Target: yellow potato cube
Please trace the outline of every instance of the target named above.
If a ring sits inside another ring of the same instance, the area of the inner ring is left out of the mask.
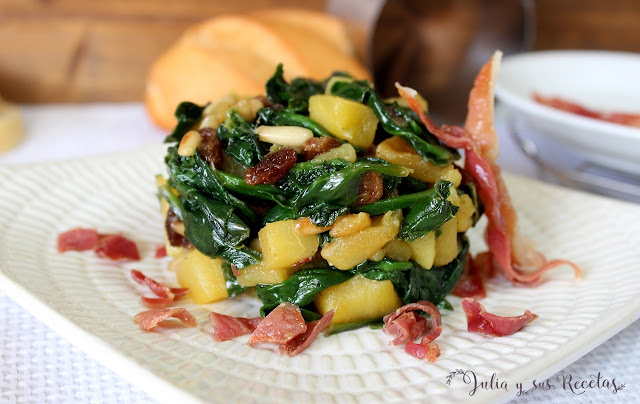
[[[284,281],[290,277],[299,267],[275,268],[266,267],[262,261],[260,263],[240,269],[237,278],[239,285],[246,287],[252,287],[258,284],[276,284]]]
[[[301,235],[296,232],[296,220],[284,220],[266,224],[258,233],[259,241],[262,249],[264,265],[270,268],[283,268],[290,267],[301,261],[314,255],[318,249],[319,241],[317,235]]]
[[[425,235],[410,242],[409,242],[412,252],[411,259],[418,263],[421,266],[426,269],[430,269],[433,265],[434,260],[436,253],[436,241],[435,232],[433,231]]]
[[[475,207],[472,200],[470,196],[464,193],[460,198],[460,209],[456,215],[457,223],[457,232],[464,232],[470,228],[473,224],[473,216],[475,212]]]
[[[309,117],[324,127],[333,135],[338,138],[346,141],[355,146],[366,148],[370,146],[373,142],[377,126],[379,121],[373,111],[367,106],[354,101],[349,100],[336,96],[319,94],[309,97]]]
[[[322,257],[331,265],[339,269],[344,270],[350,269],[371,257],[386,244],[394,238],[399,231],[401,220],[401,211],[386,212],[382,217],[378,217],[373,221],[373,225],[358,232],[334,239],[323,247],[321,251]]]
[[[329,232],[330,236],[335,237],[341,237],[355,233],[371,226],[371,219],[368,213],[362,212],[355,214],[351,214],[338,217]]]
[[[439,266],[446,265],[458,256],[457,229],[457,221],[455,217],[453,218],[441,226],[441,232],[440,236],[436,238],[435,245],[436,252],[433,264],[435,266]]]
[[[347,323],[370,319],[380,318],[394,311],[403,304],[394,289],[393,283],[389,280],[379,281],[368,279],[359,274],[342,283],[326,289],[319,293],[315,300],[315,305],[319,312],[323,315],[329,311],[334,310],[333,324]]]
[[[461,180],[461,173],[451,164],[444,167],[438,166],[426,161],[406,142],[401,138],[396,135],[383,141],[377,146],[375,155],[390,162],[414,170],[410,175],[415,178],[424,182],[433,183],[440,179],[444,179],[453,183],[455,187],[459,187]]]
[[[188,253],[178,271],[177,276],[178,281],[183,288],[190,288],[189,293],[195,303],[200,304],[210,303],[228,298],[228,294],[226,286],[226,280],[222,268],[222,259],[213,259],[205,255],[194,249]]]
[[[342,159],[351,162],[355,162],[357,158],[356,150],[350,143],[346,143],[342,145],[320,154],[313,158],[313,160],[319,160],[326,161],[334,159]]]
[[[384,248],[385,252],[385,256],[393,260],[402,261],[407,261],[411,258],[412,254],[412,249],[408,242],[395,238],[386,244]]]

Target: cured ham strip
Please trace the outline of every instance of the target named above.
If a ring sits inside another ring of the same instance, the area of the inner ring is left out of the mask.
[[[229,340],[239,336],[249,334],[253,332],[262,320],[262,317],[246,318],[229,316],[213,312],[210,312],[209,316],[214,328],[214,336],[216,340],[221,342]]]
[[[189,289],[177,288],[171,288],[148,277],[141,272],[136,270],[131,270],[131,276],[133,280],[142,285],[148,286],[151,292],[155,294],[157,298],[142,297],[141,299],[144,305],[149,308],[162,308],[166,307],[176,299],[185,295],[189,292]]]
[[[385,331],[388,334],[398,336],[389,344],[396,345],[400,345],[417,339],[428,329],[428,323],[426,319],[420,316],[413,311],[404,313],[388,324]]]
[[[440,350],[439,346],[435,343],[419,344],[411,342],[407,342],[405,346],[405,352],[414,357],[418,359],[427,359],[430,363],[434,363],[440,355]]]
[[[284,302],[278,306],[262,320],[255,330],[248,342],[249,344],[264,343],[274,343],[280,345],[285,344],[306,331],[307,331],[307,326],[302,315],[299,307],[290,303]]]
[[[417,311],[423,311],[431,316],[431,327],[428,334],[423,337],[421,343],[426,344],[436,339],[442,333],[441,320],[441,315],[437,307],[427,301],[421,301],[408,304],[401,307],[394,312],[384,317],[384,324],[383,331],[388,334],[395,335],[397,338],[390,342],[391,345],[397,345],[407,341],[414,335],[417,335],[414,339],[418,337],[426,330],[426,326],[419,320],[415,320],[415,323],[407,317],[401,317],[407,313]],[[409,326],[421,328],[419,333],[405,327]]]
[[[100,257],[112,260],[140,260],[140,256],[136,244],[132,241],[127,239],[121,235],[102,235],[99,240],[94,251]]]
[[[486,291],[484,285],[483,278],[478,275],[463,275],[458,282],[452,292],[453,295],[459,297],[483,298],[486,297]]]
[[[482,304],[471,298],[466,298],[462,300],[462,307],[466,315],[468,327],[467,328],[469,332],[479,333],[490,336],[505,336],[512,335],[537,317],[536,315],[527,310],[523,315],[512,317],[503,317],[487,312]]]
[[[138,313],[134,318],[134,322],[140,326],[144,330],[149,330],[159,326],[161,322],[170,318],[176,318],[186,326],[193,327],[197,326],[197,322],[195,317],[190,312],[183,308],[157,308]]]
[[[99,239],[99,235],[96,230],[92,229],[79,228],[75,228],[59,234],[57,238],[57,246],[59,254],[68,251],[82,251],[93,250],[97,244]]]
[[[426,128],[443,143],[449,147],[465,149],[465,171],[470,174],[477,186],[478,194],[486,208],[485,212],[489,222],[485,235],[493,260],[488,261],[491,265],[495,262],[509,280],[515,284],[533,285],[539,283],[543,274],[549,270],[563,264],[571,266],[577,278],[581,273],[580,269],[574,264],[568,261],[557,260],[549,261],[517,230],[517,215],[501,176],[499,167],[494,162],[498,153],[498,141],[493,122],[494,98],[494,87],[501,56],[501,52],[496,52],[490,61],[482,68],[475,81],[469,98],[467,119],[464,128],[457,128],[450,126],[437,127],[426,115],[417,99],[415,90],[396,84],[400,95],[408,102],[411,109],[418,114]],[[534,272],[524,272],[525,268]]]
[[[334,315],[334,311],[330,310],[319,320],[307,323],[307,330],[303,333],[297,336],[285,344],[279,346],[280,354],[286,354],[290,356],[294,356],[304,351],[331,322]]]
[[[157,247],[155,253],[154,257],[157,258],[163,258],[167,256],[167,252],[165,244]]]
[[[537,102],[544,105],[567,112],[591,118],[629,126],[640,127],[640,114],[635,114],[612,112],[600,112],[588,109],[574,102],[558,97],[544,97],[536,93],[534,93],[532,97]]]

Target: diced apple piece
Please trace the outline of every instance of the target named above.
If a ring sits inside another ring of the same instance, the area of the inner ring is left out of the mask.
[[[317,235],[302,235],[297,233],[295,229],[296,225],[296,220],[284,220],[266,224],[259,232],[258,235],[263,255],[263,261],[264,265],[270,268],[285,268],[293,266],[302,260],[313,256],[318,249],[319,243]]]
[[[372,256],[386,244],[396,236],[399,231],[402,215],[400,211],[388,212],[381,216],[376,217],[372,222],[372,226],[355,233],[333,239],[322,248],[321,255],[331,265],[339,269],[345,270],[350,269]]]
[[[319,160],[326,161],[336,159],[342,159],[351,162],[355,162],[357,158],[356,150],[350,143],[346,143],[342,145],[320,154],[313,158],[313,160]]]
[[[381,281],[368,279],[359,274],[342,283],[326,289],[319,293],[315,300],[315,305],[319,312],[323,315],[329,311],[334,310],[333,324],[347,323],[370,319],[380,318],[400,307],[402,303],[394,289],[393,283],[389,280]]]
[[[258,284],[276,284],[286,280],[299,268],[295,267],[277,268],[272,268],[265,266],[263,262],[240,269],[237,278],[239,285],[246,287],[252,287]]]
[[[341,237],[355,233],[371,226],[371,219],[368,213],[362,212],[355,214],[351,214],[338,217],[329,232],[332,237]]]
[[[226,280],[222,268],[222,259],[213,259],[194,249],[188,253],[178,271],[177,276],[178,281],[182,287],[190,289],[189,293],[195,303],[200,304],[210,303],[228,298],[228,294],[226,286]]]
[[[435,232],[433,231],[425,235],[410,242],[409,242],[412,252],[411,259],[417,262],[421,266],[426,269],[430,269],[433,265],[434,260],[436,253],[436,241]]]
[[[475,207],[472,200],[470,196],[466,194],[460,195],[460,208],[456,216],[457,222],[457,232],[464,232],[470,228],[473,224],[473,215],[475,212]]]
[[[393,136],[380,143],[376,148],[376,157],[384,159],[390,162],[414,170],[410,175],[415,178],[424,182],[433,183],[440,179],[444,179],[453,183],[455,187],[459,187],[461,180],[461,173],[451,164],[444,167],[438,166],[424,160],[415,150],[415,149],[401,138],[397,136]]]
[[[395,238],[386,244],[384,248],[385,252],[385,256],[393,260],[402,261],[408,261],[412,255],[412,251],[411,247],[408,242]]]
[[[375,114],[368,106],[336,96],[319,94],[309,97],[309,117],[324,127],[333,135],[338,138],[346,141],[355,146],[366,148],[370,146],[373,142],[378,122],[379,122]]]
[[[441,232],[440,236],[436,238],[435,246],[436,252],[433,264],[435,266],[440,266],[445,265],[452,261],[458,254],[457,231],[457,221],[455,217],[453,218],[441,226]]]

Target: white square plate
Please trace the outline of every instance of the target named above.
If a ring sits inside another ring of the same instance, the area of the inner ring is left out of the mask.
[[[387,346],[391,338],[380,331],[366,328],[316,340],[307,351],[296,357],[284,357],[269,350],[250,348],[243,337],[222,343],[213,341],[207,316],[209,309],[233,315],[256,315],[260,303],[251,296],[199,307],[186,298],[178,304],[194,313],[201,324],[196,328],[175,328],[143,333],[132,321],[133,316],[144,309],[138,298],[144,289],[130,279],[128,270],[135,268],[172,286],[176,284],[174,275],[166,271],[167,260],[153,259],[155,247],[163,241],[161,217],[155,192],[154,174],[163,172],[164,147],[157,146],[146,150],[90,159],[22,167],[0,168],[0,288],[63,336],[162,402],[312,402],[325,403],[418,401],[423,402],[493,401],[510,399],[516,391],[491,390],[469,395],[470,387],[457,378],[447,386],[447,375],[457,369],[472,370],[481,380],[489,380],[494,372],[499,380],[530,385],[533,379],[543,380],[573,362],[634,321],[640,315],[640,249],[637,237],[640,232],[640,207],[510,176],[506,178],[514,203],[521,216],[521,227],[550,258],[570,258],[584,269],[584,278],[574,281],[568,269],[552,271],[537,288],[514,287],[502,279],[488,283],[488,297],[482,300],[489,311],[504,315],[520,314],[527,308],[540,317],[512,337],[492,338],[468,333],[459,298],[449,297],[456,311],[443,313],[443,333],[437,341],[443,353],[434,365],[410,357],[401,349]],[[137,242],[143,258],[140,262],[118,264],[99,259],[91,253],[56,253],[56,234],[77,226],[95,228],[104,233],[120,232]],[[484,248],[480,226],[469,235],[475,252]]]

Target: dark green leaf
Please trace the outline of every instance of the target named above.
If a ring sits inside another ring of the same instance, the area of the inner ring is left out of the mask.
[[[172,133],[165,138],[164,142],[167,143],[177,142],[179,143],[184,135],[188,131],[196,124],[200,121],[205,106],[201,107],[191,102],[183,102],[178,105],[174,114],[178,121],[178,122]]]
[[[175,183],[187,185],[199,190],[204,193],[209,197],[220,201],[237,209],[247,219],[252,222],[256,222],[256,216],[246,203],[230,194],[225,188],[214,171],[215,170],[203,160],[197,149],[193,156],[185,157],[179,156],[176,147],[169,147],[165,161],[168,167],[172,179]]]
[[[363,326],[382,323],[382,318],[375,318],[373,319],[366,319],[348,323],[336,324],[331,324],[325,332],[325,335],[328,336],[339,333],[363,327]]]
[[[229,263],[223,260],[222,267],[223,274],[225,278],[227,291],[228,293],[228,298],[230,299],[244,292],[247,288],[239,285]]]
[[[260,142],[258,136],[254,131],[254,124],[247,122],[238,112],[235,107],[228,110],[225,122],[218,127],[217,134],[218,138],[226,142],[225,152],[245,167],[249,167],[257,164],[268,151],[267,147]]]
[[[311,95],[323,93],[324,89],[323,84],[313,80],[300,78],[293,79],[290,84],[285,81],[283,74],[283,66],[279,63],[274,74],[266,83],[266,93],[267,97],[272,104],[281,104],[288,110],[295,112],[306,113],[308,110],[308,100]]]
[[[447,200],[450,190],[451,182],[439,180],[434,186],[436,196],[426,196],[418,201],[410,207],[405,217],[398,237],[404,240],[410,241],[423,236],[430,232],[435,230],[454,217],[459,208]]]
[[[194,188],[184,184],[178,184],[178,191],[180,195],[180,201],[183,207],[183,218],[185,226],[185,236],[200,252],[213,258],[220,257],[235,264],[238,269],[261,262],[261,254],[241,244],[250,234],[250,229],[234,212],[233,207],[219,201],[209,198]]]
[[[167,201],[171,209],[181,221],[183,217],[182,214],[182,206],[178,197],[167,183],[163,184],[165,185],[158,186],[158,193],[160,197]]]
[[[219,170],[215,170],[215,173],[221,184],[229,191],[246,196],[259,199],[272,201],[286,207],[288,205],[283,191],[275,186],[268,184],[249,185],[241,178],[224,172]]]

